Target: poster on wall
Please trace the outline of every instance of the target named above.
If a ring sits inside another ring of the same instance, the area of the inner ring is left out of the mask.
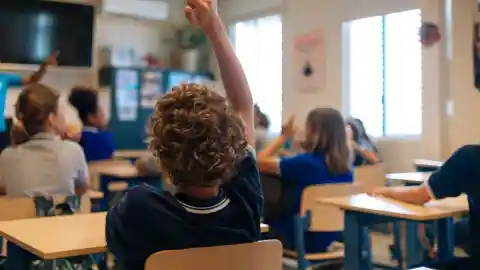
[[[154,108],[157,100],[162,95],[163,91],[162,77],[162,73],[158,72],[144,72],[143,77],[143,83],[140,91],[141,99],[141,104],[142,108]]]
[[[120,121],[136,121],[138,116],[138,104],[139,106],[138,96],[137,92],[139,87],[139,83],[137,71],[131,70],[118,70],[116,74],[116,106],[117,116]]]
[[[293,59],[295,75],[294,80],[298,91],[302,93],[310,93],[319,91],[324,88],[326,72],[325,67],[325,49],[324,38],[320,30],[315,30],[308,33],[298,35],[294,40],[294,52]]]

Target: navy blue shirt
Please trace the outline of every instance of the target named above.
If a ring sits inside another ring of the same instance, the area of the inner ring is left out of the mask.
[[[342,183],[349,183],[353,182],[353,177],[352,172],[334,175],[330,173],[324,160],[324,156],[320,154],[304,153],[291,157],[285,157],[280,160],[280,165],[281,181],[295,181],[296,187],[293,206],[290,214],[283,215],[275,224],[271,224],[275,232],[281,239],[286,249],[293,249],[294,243],[293,217],[300,212],[301,197],[304,189],[311,185]],[[305,232],[305,246],[307,253],[311,253],[324,252],[332,242],[341,240],[341,236],[342,232],[338,231],[334,232]]]
[[[115,256],[121,269],[134,270],[143,270],[145,261],[148,256],[158,251],[243,243],[258,241],[260,237],[260,220],[263,204],[263,196],[254,152],[247,149],[247,156],[239,166],[237,175],[228,182],[222,185],[219,193],[216,197],[208,199],[197,199],[181,193],[174,195],[167,192],[161,192],[154,188],[147,185],[141,185],[130,189],[120,202],[108,212],[106,223],[106,235],[108,248]]]
[[[88,162],[93,161],[109,159],[113,158],[115,147],[113,137],[109,132],[101,130],[95,127],[85,126],[82,131],[80,142],[79,142],[83,149]]]
[[[448,197],[455,197],[465,193],[468,195],[470,219],[470,228],[472,257],[476,262],[480,262],[480,145],[467,145],[460,148],[444,163],[442,167],[431,175],[427,182],[427,187],[431,196],[435,199],[440,199]]]

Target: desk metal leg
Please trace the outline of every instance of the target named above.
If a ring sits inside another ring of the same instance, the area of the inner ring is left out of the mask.
[[[418,232],[419,228],[418,223],[414,222],[407,221],[406,224],[406,263],[408,268],[412,267],[417,264],[421,262],[423,257],[423,248],[418,238]]]
[[[34,258],[34,255],[23,249],[17,245],[9,241],[8,243],[7,241],[7,254],[8,252],[7,261],[7,268],[10,270],[27,270],[31,269],[31,265]]]
[[[109,191],[109,177],[108,177],[101,175],[100,176],[100,191],[103,192],[103,198],[100,199],[100,205],[99,203],[100,209],[100,211],[108,211],[109,207],[110,192]]]
[[[97,265],[99,269],[100,270],[108,270],[108,253],[104,253],[102,257],[98,262]]]
[[[438,241],[438,257],[442,260],[447,260],[453,257],[454,251],[454,223],[453,218],[442,219],[437,221],[437,225],[438,227],[437,231]]]
[[[372,267],[370,252],[370,245],[368,237],[368,231],[364,228],[362,228],[358,220],[358,214],[349,211],[345,211],[345,228],[344,232],[345,236],[345,270],[370,270],[374,267]]]

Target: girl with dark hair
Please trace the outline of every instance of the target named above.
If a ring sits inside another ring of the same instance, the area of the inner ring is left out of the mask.
[[[50,196],[57,195],[81,195],[86,192],[88,185],[88,170],[84,154],[81,148],[77,143],[61,139],[66,132],[66,124],[64,114],[64,107],[59,104],[59,94],[48,87],[38,84],[27,85],[18,98],[15,106],[17,121],[12,135],[13,145],[5,149],[0,156],[0,174],[5,182],[4,186],[7,195],[14,196],[28,196],[33,197],[46,195]]]
[[[347,120],[347,128],[349,128],[351,132],[350,133],[351,135],[349,139],[351,147],[354,153],[354,166],[359,166],[369,164],[374,164],[380,162],[380,158],[378,156],[378,151],[375,145],[371,140],[367,134],[363,122],[359,119],[349,117]]]
[[[280,180],[285,184],[292,184],[296,186],[293,205],[291,212],[284,215],[277,221],[270,224],[274,232],[283,242],[285,248],[293,250],[293,216],[299,213],[302,193],[305,188],[311,185],[341,183],[353,183],[350,158],[350,151],[347,140],[347,134],[343,117],[337,110],[329,108],[318,108],[313,110],[308,114],[305,127],[306,137],[303,145],[305,152],[294,156],[278,158],[274,155],[295,132],[293,118],[282,128],[282,134],[261,152],[257,154],[257,163],[261,172],[280,175]],[[305,232],[306,253],[324,252],[333,242],[341,240],[341,232]]]
[[[256,143],[255,147],[257,151],[259,151],[263,149],[268,141],[268,131],[270,124],[268,117],[262,112],[258,105],[254,105],[254,118]]]

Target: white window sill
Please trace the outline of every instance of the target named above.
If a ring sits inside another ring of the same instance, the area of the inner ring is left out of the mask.
[[[376,142],[381,142],[386,141],[384,142],[396,141],[415,142],[419,142],[421,139],[421,135],[387,135],[389,136],[373,137],[373,140]]]

